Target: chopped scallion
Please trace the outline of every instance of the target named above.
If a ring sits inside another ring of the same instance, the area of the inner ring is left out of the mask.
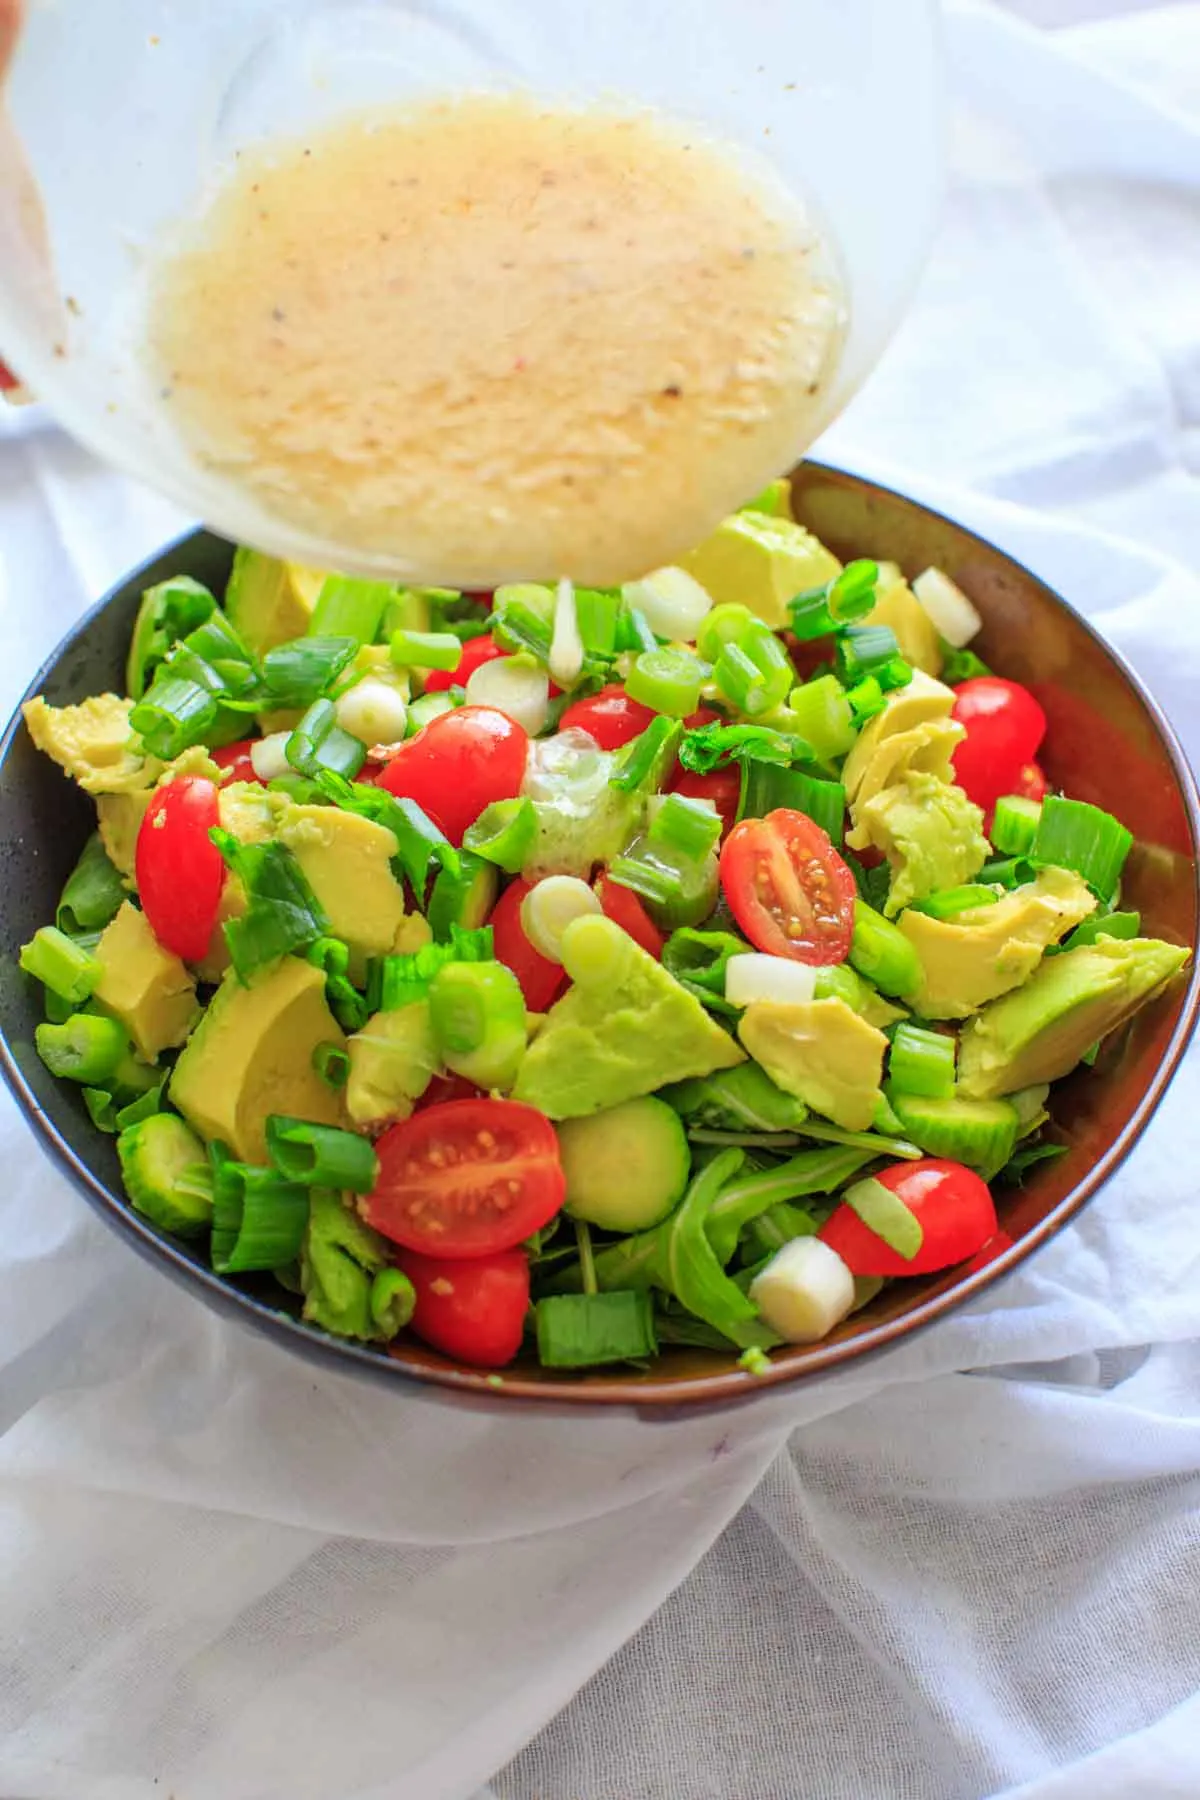
[[[853,625],[846,628],[839,636],[836,654],[837,672],[849,689],[873,674],[879,680],[880,674],[899,654],[899,646],[895,634],[890,627],[883,625]]]
[[[748,761],[744,766],[738,818],[761,818],[780,808],[799,811],[811,818],[830,838],[835,845],[841,845],[846,807],[845,789],[841,783],[811,776],[801,770]]]
[[[1036,878],[1037,870],[1032,861],[1025,857],[992,858],[979,870],[979,885],[998,886],[1008,890],[1028,884]]]
[[[253,1167],[214,1157],[211,1257],[213,1269],[219,1274],[275,1269],[293,1262],[300,1254],[309,1217],[309,1187],[285,1180],[272,1169]]]
[[[74,1006],[80,1005],[90,997],[102,978],[103,968],[99,960],[56,926],[44,926],[19,951],[19,966],[24,972],[43,983],[46,988],[64,1002]]]
[[[650,843],[660,847],[672,858],[702,859],[714,848],[721,834],[722,824],[720,816],[713,807],[700,800],[675,793],[665,796],[655,812],[647,833]]]
[[[395,599],[398,590],[390,584],[334,574],[327,577],[318,596],[310,625],[310,633],[315,637],[350,637],[359,645],[373,643],[378,636],[385,608]]]
[[[63,888],[56,914],[56,923],[61,931],[73,935],[81,932],[101,929],[109,923],[128,896],[119,872],[109,859],[99,834],[95,832],[87,841],[79,860]]]
[[[618,1362],[647,1360],[658,1353],[651,1294],[644,1290],[615,1290],[606,1292],[554,1295],[539,1300],[535,1307],[538,1356],[542,1366],[554,1368],[583,1368]]]
[[[369,1140],[351,1132],[278,1114],[267,1116],[265,1128],[267,1154],[279,1175],[289,1182],[366,1194],[372,1190],[378,1177],[378,1158]]]
[[[286,954],[300,950],[329,933],[329,920],[294,858],[283,845],[273,842],[256,845],[243,844],[220,827],[211,829],[210,836],[245,889],[249,903],[244,915],[226,921],[223,928],[233,965],[241,981],[245,982],[260,968]]]
[[[327,770],[351,780],[357,775],[366,759],[366,747],[338,725],[334,701],[322,697],[311,704],[286,742],[287,761],[300,773],[315,777],[320,770]]]
[[[795,719],[795,730],[811,744],[816,755],[823,760],[844,756],[856,742],[857,730],[849,696],[835,676],[826,674],[792,689],[788,704]]]
[[[458,668],[463,648],[461,640],[455,634],[399,630],[393,633],[390,640],[390,658],[397,668],[419,668],[452,672]]]
[[[936,892],[911,903],[911,910],[940,920],[951,919],[963,912],[995,904],[999,898],[993,887],[978,883],[966,884]]]
[[[697,709],[701,687],[708,673],[708,666],[684,650],[655,649],[639,654],[626,680],[626,690],[631,698],[661,714],[681,719]]]
[[[924,1236],[920,1222],[908,1206],[897,1195],[872,1177],[853,1184],[844,1191],[843,1198],[867,1228],[872,1231],[899,1256],[910,1261],[919,1254]]]
[[[129,1039],[123,1027],[109,1017],[88,1013],[77,1013],[61,1024],[46,1023],[35,1027],[34,1038],[37,1053],[53,1075],[75,1081],[90,1087],[101,1087],[113,1076],[129,1050]]]
[[[1068,868],[1079,874],[1104,901],[1111,899],[1132,844],[1132,834],[1112,815],[1088,803],[1049,794],[1044,802],[1032,854],[1034,861],[1041,865]]]
[[[660,715],[652,721],[642,733],[618,752],[609,779],[610,786],[624,792],[655,791],[666,776],[673,762],[683,734],[679,721]]]
[[[1033,849],[1041,816],[1041,804],[1019,795],[1006,795],[997,800],[989,835],[993,848],[1005,856],[1025,856]]]
[[[951,1097],[955,1086],[956,1041],[953,1036],[932,1031],[902,1021],[897,1025],[892,1038],[888,1066],[890,1079],[899,1091],[938,1099]]]
[[[312,1057],[314,1070],[326,1085],[335,1090],[345,1087],[349,1074],[349,1055],[343,1047],[333,1042],[324,1042],[316,1045]]]
[[[1136,911],[1118,911],[1091,916],[1081,922],[1066,939],[1062,948],[1068,950],[1093,944],[1102,936],[1126,940],[1137,938],[1141,931],[1141,914]]]
[[[352,637],[309,636],[278,645],[267,652],[263,660],[263,674],[270,708],[306,707],[322,696],[353,660],[358,648],[357,640]]]

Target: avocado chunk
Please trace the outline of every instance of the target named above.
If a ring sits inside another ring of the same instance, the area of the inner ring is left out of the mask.
[[[107,692],[61,708],[51,707],[41,695],[25,703],[22,714],[33,742],[91,794],[117,794],[145,790],[152,787],[163,764],[147,757],[129,721],[134,701]]]
[[[992,1002],[966,1026],[960,1040],[958,1089],[965,1097],[990,1098],[1058,1079],[1074,1068],[1093,1044],[1126,1021],[1146,1001],[1163,988],[1189,961],[1190,950],[1155,939],[1101,939],[1043,961],[1023,987]]]
[[[787,604],[802,591],[821,586],[840,574],[842,565],[808,530],[790,519],[748,510],[726,518],[706,540],[682,560],[681,566],[707,590],[715,604],[730,602],[743,604],[776,630],[788,624]]]
[[[125,902],[101,935],[94,954],[104,970],[92,999],[125,1027],[139,1054],[147,1061],[155,1061],[162,1050],[183,1044],[198,1012],[194,981],[183,961],[160,946],[145,917],[131,902]]]
[[[101,840],[108,857],[129,885],[133,884],[138,834],[152,795],[152,789],[148,788],[137,792],[111,794],[103,793],[96,796],[98,823]]]
[[[390,951],[405,913],[403,890],[392,872],[391,862],[398,848],[394,833],[369,819],[333,806],[290,804],[280,809],[275,837],[290,851],[328,917],[332,935],[343,939],[351,949],[351,978],[361,982],[367,957]]]
[[[734,1040],[712,1020],[701,1004],[611,920],[593,915],[574,920],[564,933],[563,954],[574,985],[550,1009],[526,1053],[510,1097],[537,1107],[555,1120],[587,1116],[656,1090],[665,1084],[735,1066],[746,1059]],[[587,947],[587,961],[573,964],[572,945]]]
[[[915,668],[912,678],[905,686],[891,691],[882,710],[865,725],[846,758],[842,773],[842,780],[850,803],[856,800],[868,769],[875,763],[881,748],[888,738],[906,734],[929,723],[950,723],[955,697],[952,688]],[[887,784],[875,782],[874,788]]]
[[[881,562],[879,568],[876,605],[862,623],[887,626],[895,633],[901,656],[915,668],[933,677],[939,676],[944,665],[939,635],[932,621],[895,563]]]
[[[857,779],[852,804],[852,817],[855,821],[846,841],[853,848],[863,848],[869,840],[865,827],[857,822],[860,811],[882,791],[903,781],[909,773],[926,774],[945,784],[953,784],[953,752],[965,734],[963,727],[953,720],[928,720],[905,731],[891,734],[883,739]]]
[[[882,1095],[880,1089],[887,1038],[838,997],[799,1002],[755,1001],[746,1008],[737,1027],[743,1045],[776,1085],[804,1101],[814,1111],[847,1130],[862,1131],[870,1127]]]
[[[346,1087],[346,1108],[353,1123],[372,1126],[409,1117],[440,1064],[431,1022],[429,1002],[421,999],[404,1007],[374,1014],[346,1043],[351,1066]]]
[[[260,655],[279,644],[306,635],[325,578],[325,572],[281,561],[247,546],[238,547],[225,595],[225,607],[228,617],[250,648]]]
[[[203,1138],[228,1143],[237,1159],[257,1164],[266,1161],[265,1120],[272,1112],[330,1126],[346,1124],[341,1097],[316,1074],[312,1058],[319,1043],[345,1044],[344,1035],[326,1005],[324,972],[295,957],[287,957],[243,986],[231,971],[225,977],[178,1060],[169,1085],[170,1100]]]
[[[1033,882],[1013,890],[994,904],[973,908],[945,920],[910,911],[904,912],[897,923],[916,951],[922,966],[922,983],[911,999],[916,1012],[927,1019],[963,1018],[1024,982],[1040,961],[1044,951],[1095,909],[1096,901],[1084,881],[1071,871],[1046,867]]]
[[[934,892],[964,884],[982,867],[989,850],[983,831],[983,815],[960,788],[929,774],[909,772],[902,781],[886,788],[859,809],[856,828],[847,841],[854,847],[864,847],[864,840],[884,852],[891,869],[891,886],[883,911],[893,918],[903,907]]]

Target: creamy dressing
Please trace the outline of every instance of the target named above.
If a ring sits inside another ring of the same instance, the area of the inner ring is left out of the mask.
[[[319,135],[244,156],[199,221],[159,264],[152,286],[148,329],[159,382],[178,430],[206,463],[236,478],[287,521],[466,588],[537,576],[609,584],[673,561],[784,466],[823,423],[843,329],[843,302],[829,254],[810,221],[730,153],[651,114],[548,110],[525,100],[475,97],[344,123]]]

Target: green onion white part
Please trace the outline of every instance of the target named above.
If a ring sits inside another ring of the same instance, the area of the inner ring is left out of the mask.
[[[557,685],[566,690],[574,686],[582,670],[584,661],[584,648],[579,629],[574,586],[570,580],[563,578],[557,586],[553,619],[553,629],[549,660],[549,675]]]
[[[575,876],[553,875],[537,883],[524,898],[521,905],[521,925],[527,937],[540,954],[555,962],[561,961],[562,935],[575,919],[602,912],[601,901],[587,882]]]
[[[534,736],[545,727],[549,716],[549,677],[524,654],[492,660],[481,665],[470,675],[465,690],[467,704],[492,707],[504,713]]]
[[[731,956],[725,967],[725,997],[732,1005],[743,1007],[759,1001],[803,1003],[814,999],[817,973],[817,968],[792,959],[761,953],[748,953]]]
[[[713,602],[705,588],[685,570],[673,565],[652,572],[640,580],[625,584],[621,592],[628,605],[639,610],[654,633],[660,638],[681,642],[694,642],[704,621],[713,608]]]
[[[286,746],[291,735],[290,731],[279,731],[252,742],[249,753],[252,766],[258,779],[263,782],[278,779],[292,772],[286,753]]]
[[[939,569],[931,567],[915,578],[911,585],[912,592],[942,637],[954,648],[963,648],[974,638],[982,627],[982,619],[970,600],[957,585]]]
[[[405,737],[407,725],[407,705],[398,690],[386,682],[374,677],[366,677],[342,694],[334,706],[338,725],[366,746],[396,744]]]
[[[749,1298],[758,1306],[761,1320],[789,1344],[807,1344],[823,1340],[854,1308],[856,1286],[849,1268],[839,1255],[816,1236],[802,1236],[788,1241],[750,1283]]]

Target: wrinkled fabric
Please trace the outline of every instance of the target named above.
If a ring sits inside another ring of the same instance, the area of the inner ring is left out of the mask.
[[[311,1368],[215,1316],[128,1253],[51,1171],[6,1097],[0,1105],[0,1612],[0,1794],[39,1800],[571,1800],[1193,1800],[1200,1788],[1200,1358],[1199,1063],[1193,1052],[1130,1162],[1071,1228],[979,1302],[881,1359],[713,1418],[652,1421],[612,1414],[570,1421],[471,1414]],[[914,493],[999,541],[1068,596],[1135,663],[1200,761],[1197,443],[1200,423],[1200,125],[1200,16],[1188,7],[1044,38],[978,6],[947,21],[955,114],[947,219],[911,316],[873,379],[819,452]],[[0,686],[8,701],[92,597],[188,522],[104,469],[33,415],[0,423]]]

